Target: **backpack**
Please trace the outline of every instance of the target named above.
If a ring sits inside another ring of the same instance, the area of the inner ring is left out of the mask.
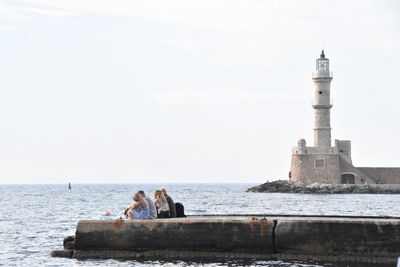
[[[184,213],[184,208],[183,204],[182,204],[178,202],[176,204],[175,202],[176,213],[176,217],[186,217],[186,215]]]

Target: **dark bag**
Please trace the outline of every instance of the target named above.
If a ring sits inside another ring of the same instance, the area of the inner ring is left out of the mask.
[[[176,204],[175,202],[176,213],[176,217],[186,217],[186,215],[184,213],[184,208],[183,204],[182,204],[178,202]]]
[[[170,214],[169,211],[160,211],[160,213],[158,213],[157,217],[160,218],[170,218]]]

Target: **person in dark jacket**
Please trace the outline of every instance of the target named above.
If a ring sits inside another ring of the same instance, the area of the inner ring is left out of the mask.
[[[170,212],[170,216],[171,218],[175,218],[176,216],[176,209],[175,204],[173,200],[167,193],[165,188],[162,188],[161,190],[164,194],[164,195],[166,198],[169,206]]]

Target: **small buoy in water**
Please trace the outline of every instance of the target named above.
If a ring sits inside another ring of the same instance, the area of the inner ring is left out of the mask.
[[[111,212],[110,211],[106,211],[105,214],[106,215],[111,215]]]

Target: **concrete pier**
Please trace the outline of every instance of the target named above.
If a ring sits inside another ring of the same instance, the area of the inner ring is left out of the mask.
[[[75,237],[69,237],[64,240],[64,250],[57,250],[52,252],[52,256],[68,257],[81,259],[88,258],[110,258],[133,259],[141,258],[156,259],[164,258],[169,259],[231,258],[254,259],[289,259],[350,262],[381,263],[395,263],[400,255],[400,217],[339,217],[317,216],[262,216],[258,215],[234,216],[225,215],[223,216],[190,216],[186,218],[163,219],[138,221],[130,220],[87,220],[79,221]]]

